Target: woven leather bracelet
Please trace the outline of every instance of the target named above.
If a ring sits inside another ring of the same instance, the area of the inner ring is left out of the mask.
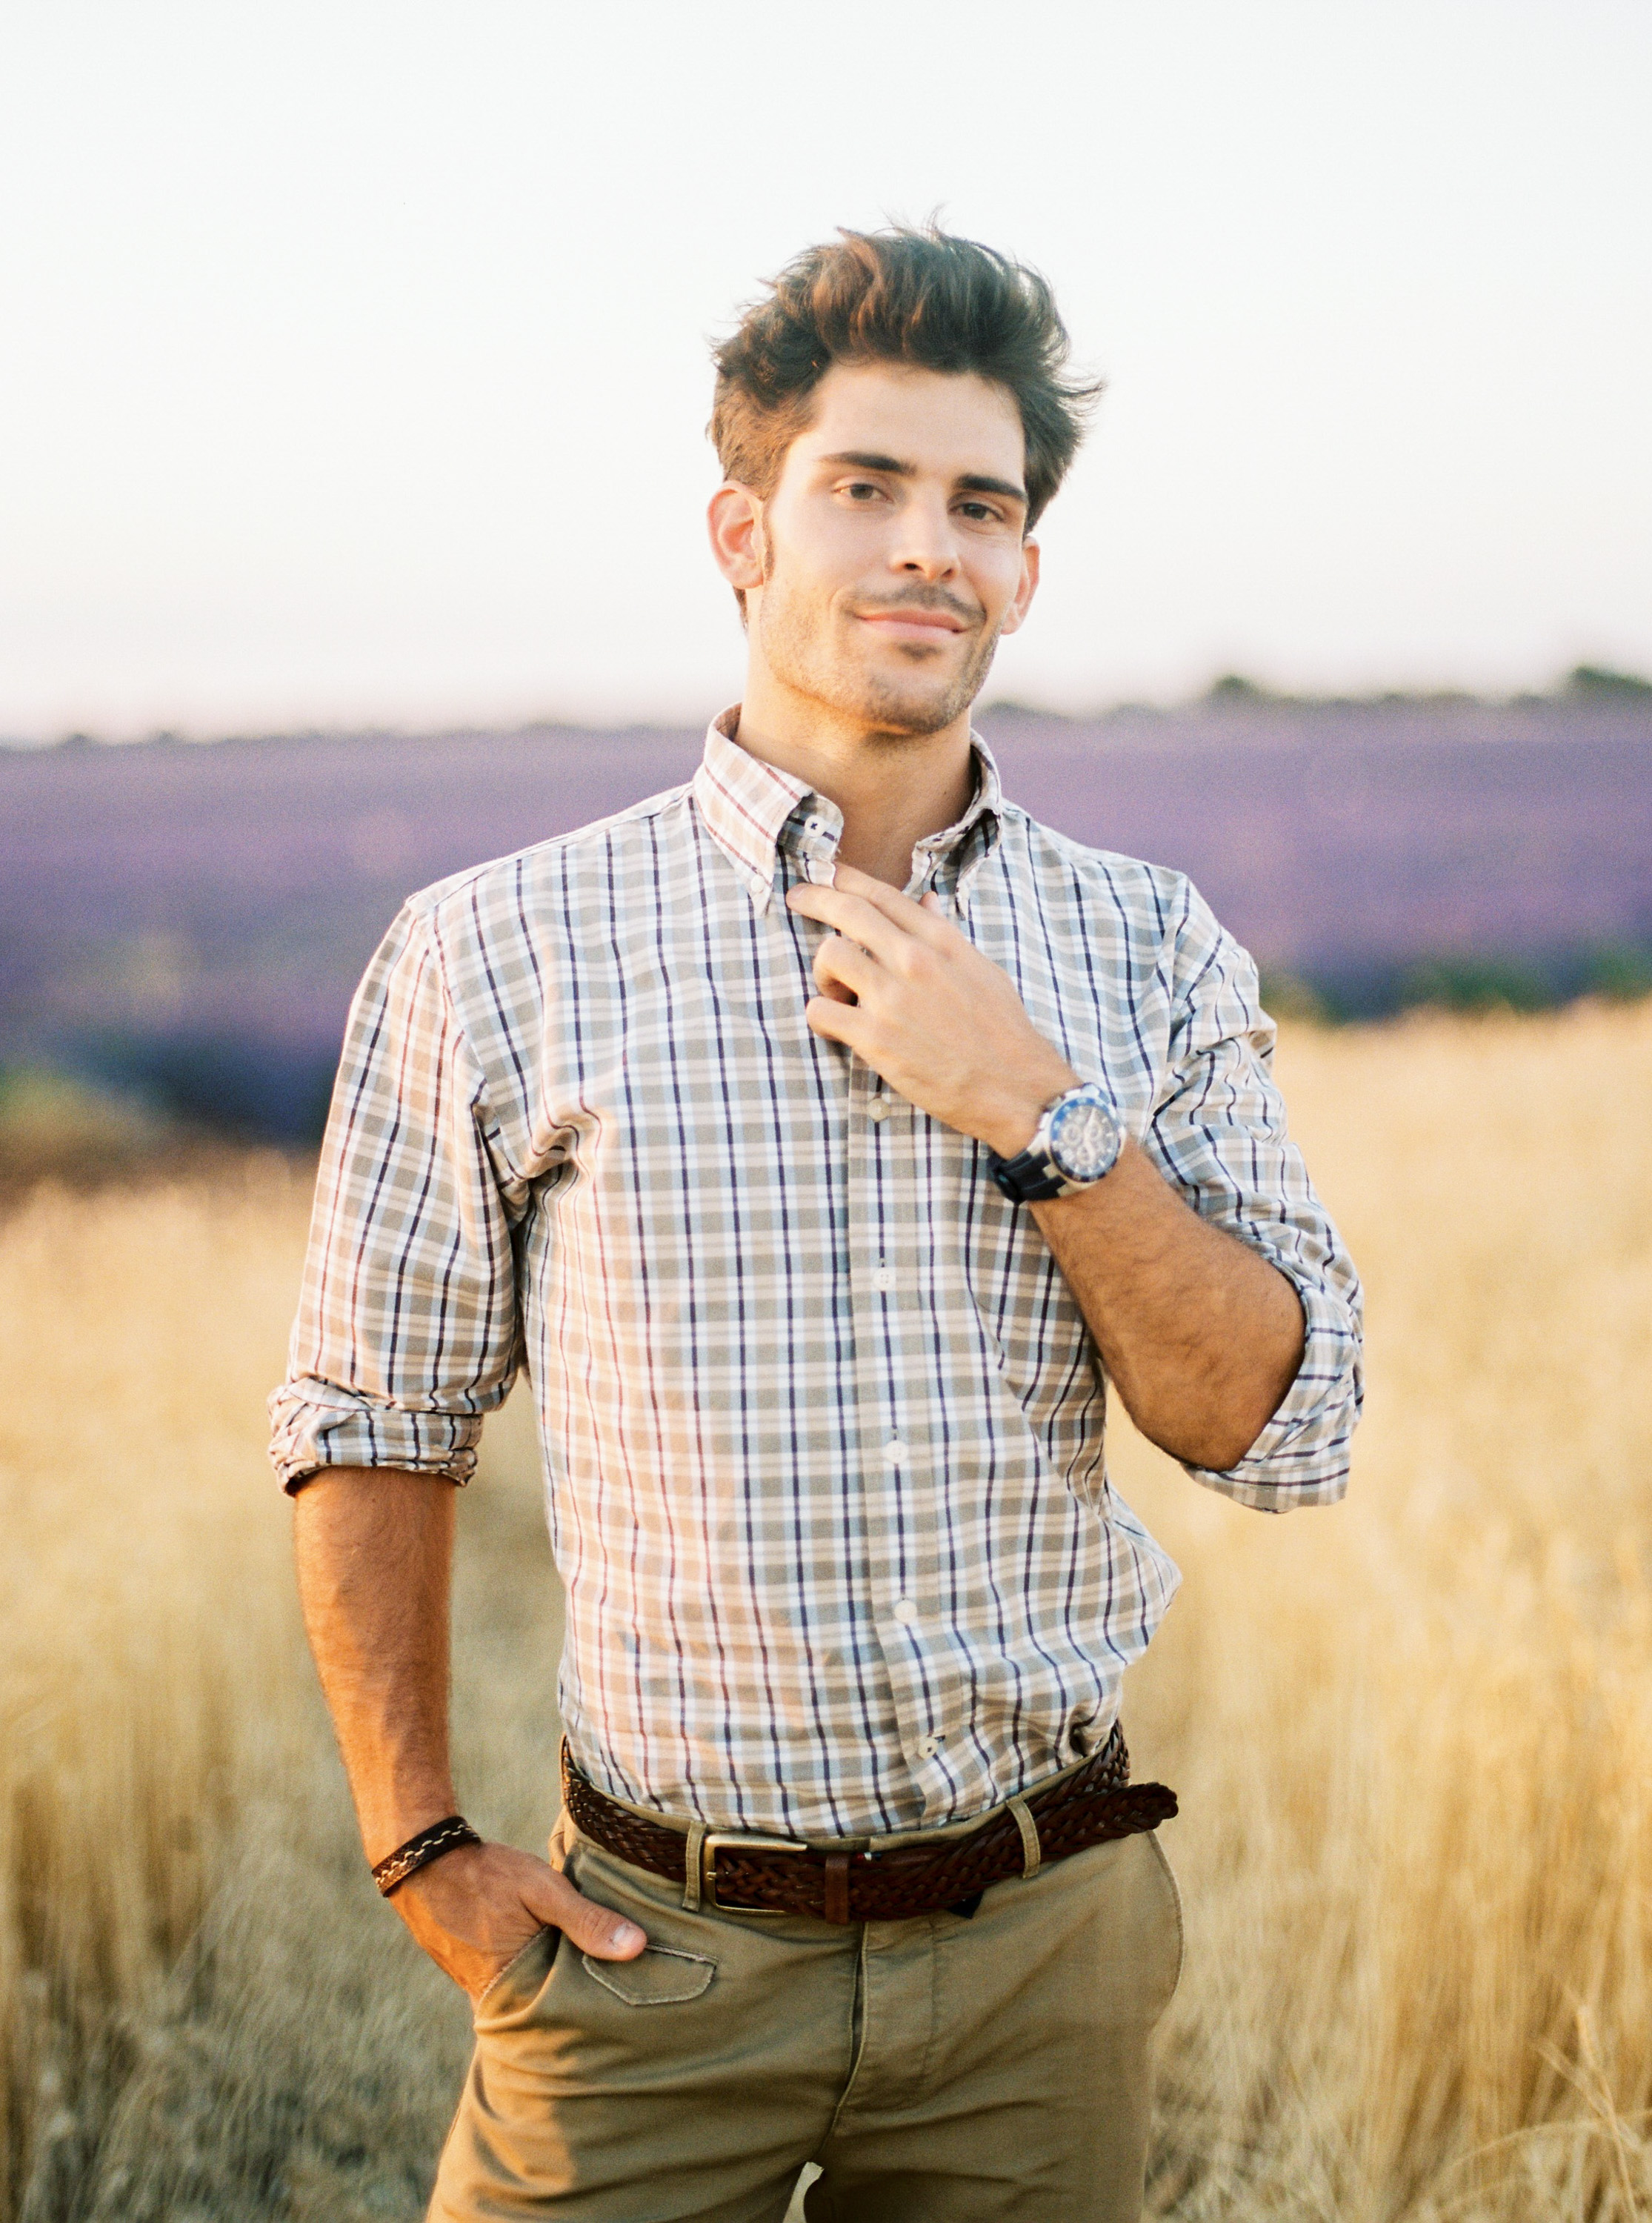
[[[461,1846],[481,1844],[482,1839],[461,1816],[452,1815],[427,1827],[372,1867],[372,1876],[381,1895],[387,1897],[415,1872]]]

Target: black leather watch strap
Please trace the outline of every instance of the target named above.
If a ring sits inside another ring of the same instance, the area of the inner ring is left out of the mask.
[[[1031,1147],[1008,1160],[993,1158],[990,1168],[992,1178],[1001,1192],[1014,1204],[1053,1199],[1062,1193],[1066,1183],[1045,1149]]]

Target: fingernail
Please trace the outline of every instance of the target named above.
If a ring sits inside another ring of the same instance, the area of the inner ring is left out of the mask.
[[[645,1943],[645,1936],[642,1930],[633,1924],[626,1922],[617,1925],[612,1934],[612,1943],[618,1949],[628,1950]]]

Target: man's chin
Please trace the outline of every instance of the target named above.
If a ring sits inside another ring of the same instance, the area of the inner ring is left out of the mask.
[[[924,687],[878,681],[870,682],[863,691],[858,710],[869,726],[895,738],[919,740],[943,730],[967,714],[985,677],[983,673],[954,680],[949,685]]]

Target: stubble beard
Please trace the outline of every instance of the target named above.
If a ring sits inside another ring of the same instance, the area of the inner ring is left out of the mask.
[[[934,681],[925,682],[921,665],[914,667],[909,681],[866,669],[837,651],[831,619],[787,590],[771,562],[765,565],[767,576],[757,623],[768,669],[789,689],[840,716],[899,739],[922,740],[963,717],[984,686],[998,645],[999,627],[983,631],[962,666],[938,690]]]

